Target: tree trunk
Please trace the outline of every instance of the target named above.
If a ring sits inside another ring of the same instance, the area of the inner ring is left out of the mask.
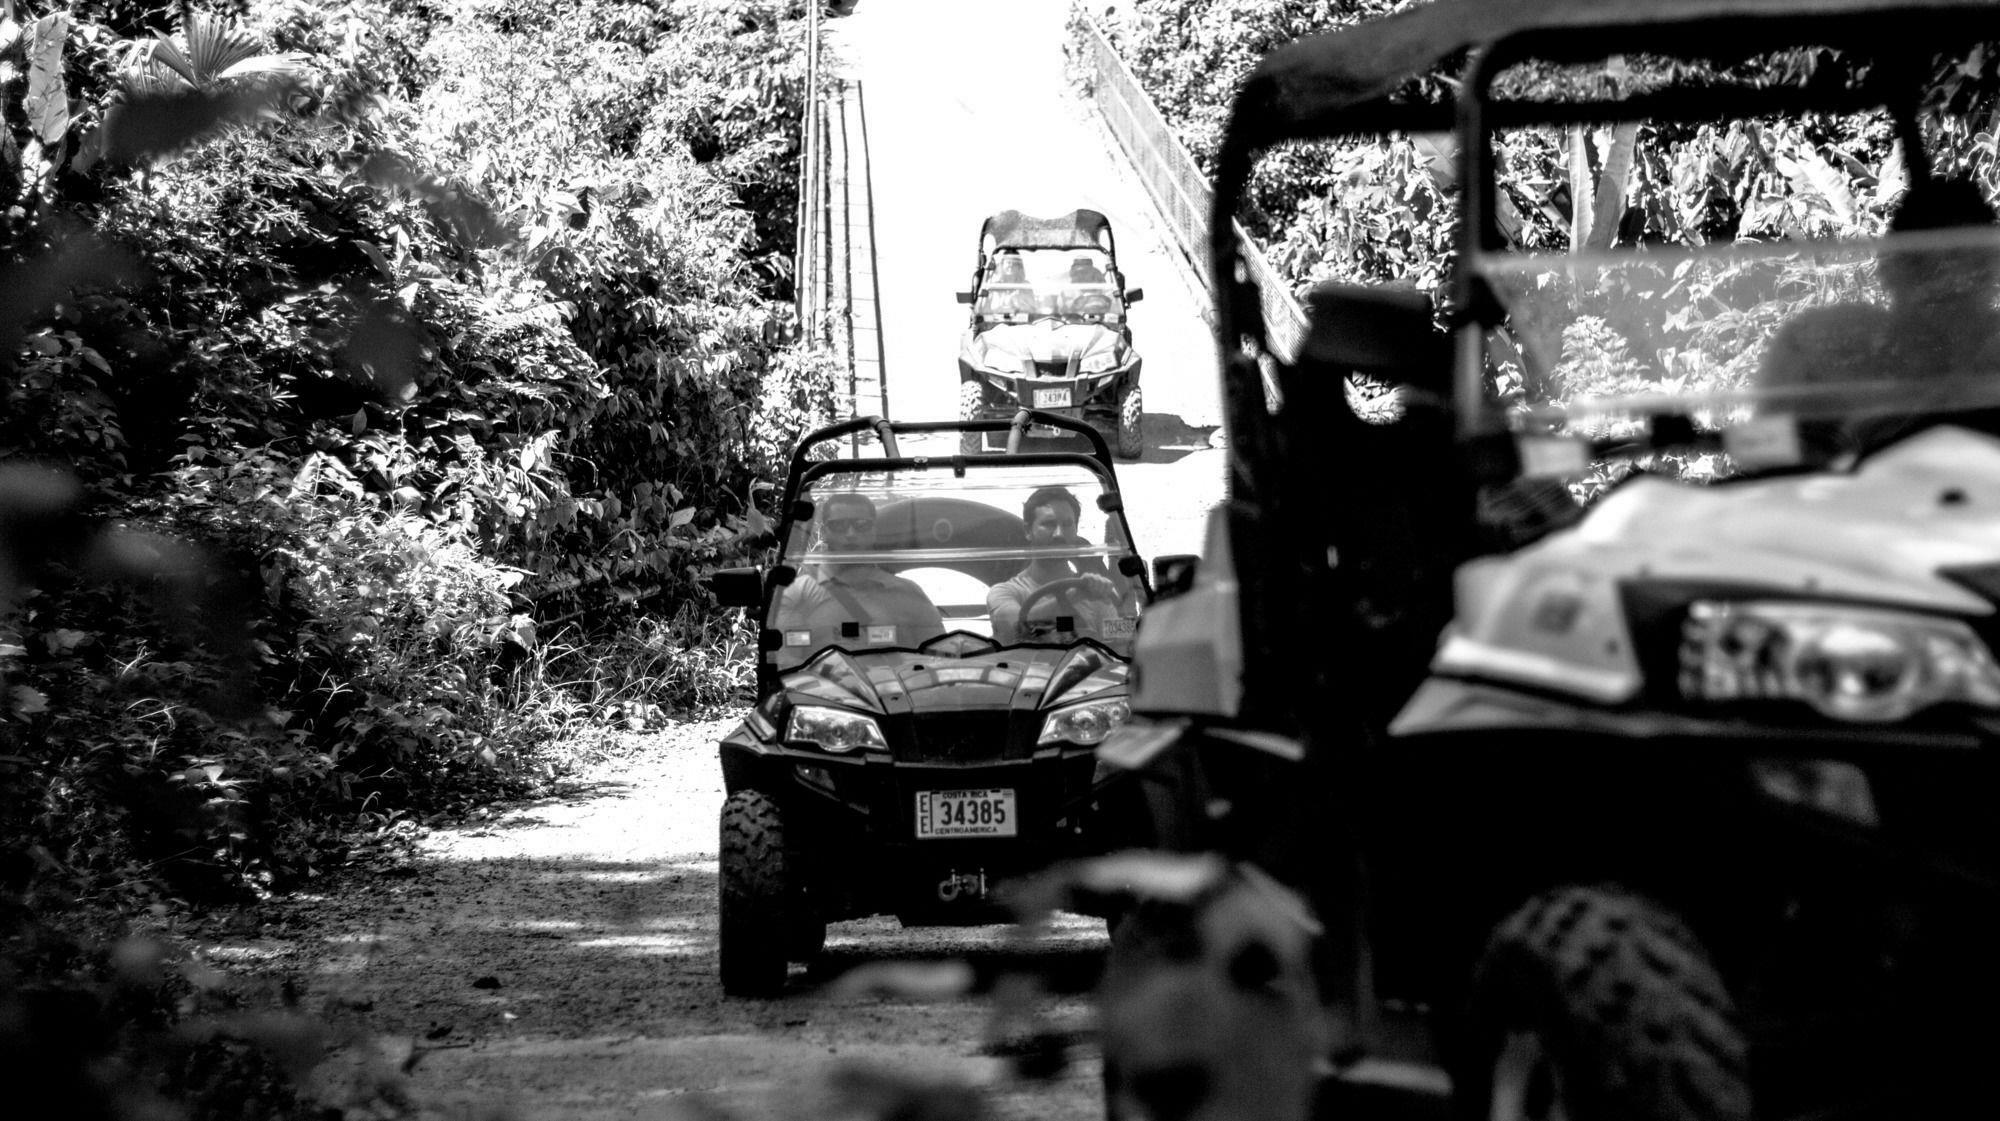
[[[1626,193],[1635,162],[1635,145],[1638,126],[1636,122],[1622,122],[1600,134],[1601,140],[1608,139],[1599,152],[1601,166],[1597,180],[1594,205],[1586,237],[1572,244],[1584,249],[1607,249],[1614,243],[1624,213]]]

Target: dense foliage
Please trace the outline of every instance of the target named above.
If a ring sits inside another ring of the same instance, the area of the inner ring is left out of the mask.
[[[406,815],[542,780],[564,764],[561,744],[579,712],[617,702],[633,713],[731,700],[741,680],[741,637],[696,581],[762,526],[754,501],[795,434],[831,413],[831,360],[788,341],[796,125],[803,96],[803,5],[736,0],[662,5],[595,0],[552,6],[485,0],[277,0],[231,6],[7,0],[0,36],[5,125],[0,131],[0,465],[59,464],[60,478],[15,467],[1,485],[0,844],[33,855],[20,877],[48,891],[167,885],[184,895],[288,884],[343,856],[334,837],[359,819],[386,830]],[[188,624],[187,594],[228,604],[235,637]],[[639,604],[590,633],[551,627],[619,601]],[[43,539],[22,528],[47,507],[81,536]]]

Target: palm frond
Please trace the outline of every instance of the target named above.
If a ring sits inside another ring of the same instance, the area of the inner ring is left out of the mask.
[[[261,54],[261,46],[256,39],[231,21],[219,15],[195,12],[190,14],[182,30],[187,60],[191,63],[196,77],[190,77],[190,81],[201,84],[218,80],[231,67]]]
[[[196,87],[199,83],[198,71],[176,44],[164,33],[155,31],[156,40],[145,53],[145,64],[153,66],[165,66],[185,80],[188,85]]]
[[[186,21],[180,42],[157,30],[152,41],[132,43],[122,67],[121,84],[128,96],[156,96],[183,90],[212,90],[221,86],[296,76],[307,70],[306,56],[297,53],[261,54],[258,40],[222,16],[195,13]]]

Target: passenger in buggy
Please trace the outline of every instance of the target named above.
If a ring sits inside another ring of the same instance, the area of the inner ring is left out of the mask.
[[[946,632],[941,612],[917,584],[868,561],[842,562],[826,560],[800,572],[778,598],[772,628],[786,633],[786,645],[807,645],[815,649],[827,645],[915,647]],[[830,495],[819,502],[818,537],[825,556],[866,553],[876,546],[876,506],[866,495],[849,492]],[[800,632],[811,632],[808,641],[794,644],[792,637]]]
[[[1025,263],[1017,254],[1009,253],[1000,256],[995,266],[991,283],[987,291],[984,310],[994,314],[1031,315],[1036,312],[1038,304],[1037,296],[1026,275]]]

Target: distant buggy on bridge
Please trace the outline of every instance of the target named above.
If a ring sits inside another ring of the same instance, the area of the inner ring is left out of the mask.
[[[1137,459],[1143,451],[1141,357],[1132,345],[1128,308],[1144,296],[1140,288],[1129,288],[1116,260],[1115,240],[1109,220],[1097,210],[1079,209],[1051,218],[1038,218],[1010,208],[984,221],[970,290],[957,293],[957,300],[972,307],[959,354],[960,416],[966,420],[1009,417],[1025,407],[1084,419],[1110,436],[1119,459]],[[961,449],[968,454],[986,451],[994,435],[967,431]],[[1055,436],[1053,428],[1032,435]]]

